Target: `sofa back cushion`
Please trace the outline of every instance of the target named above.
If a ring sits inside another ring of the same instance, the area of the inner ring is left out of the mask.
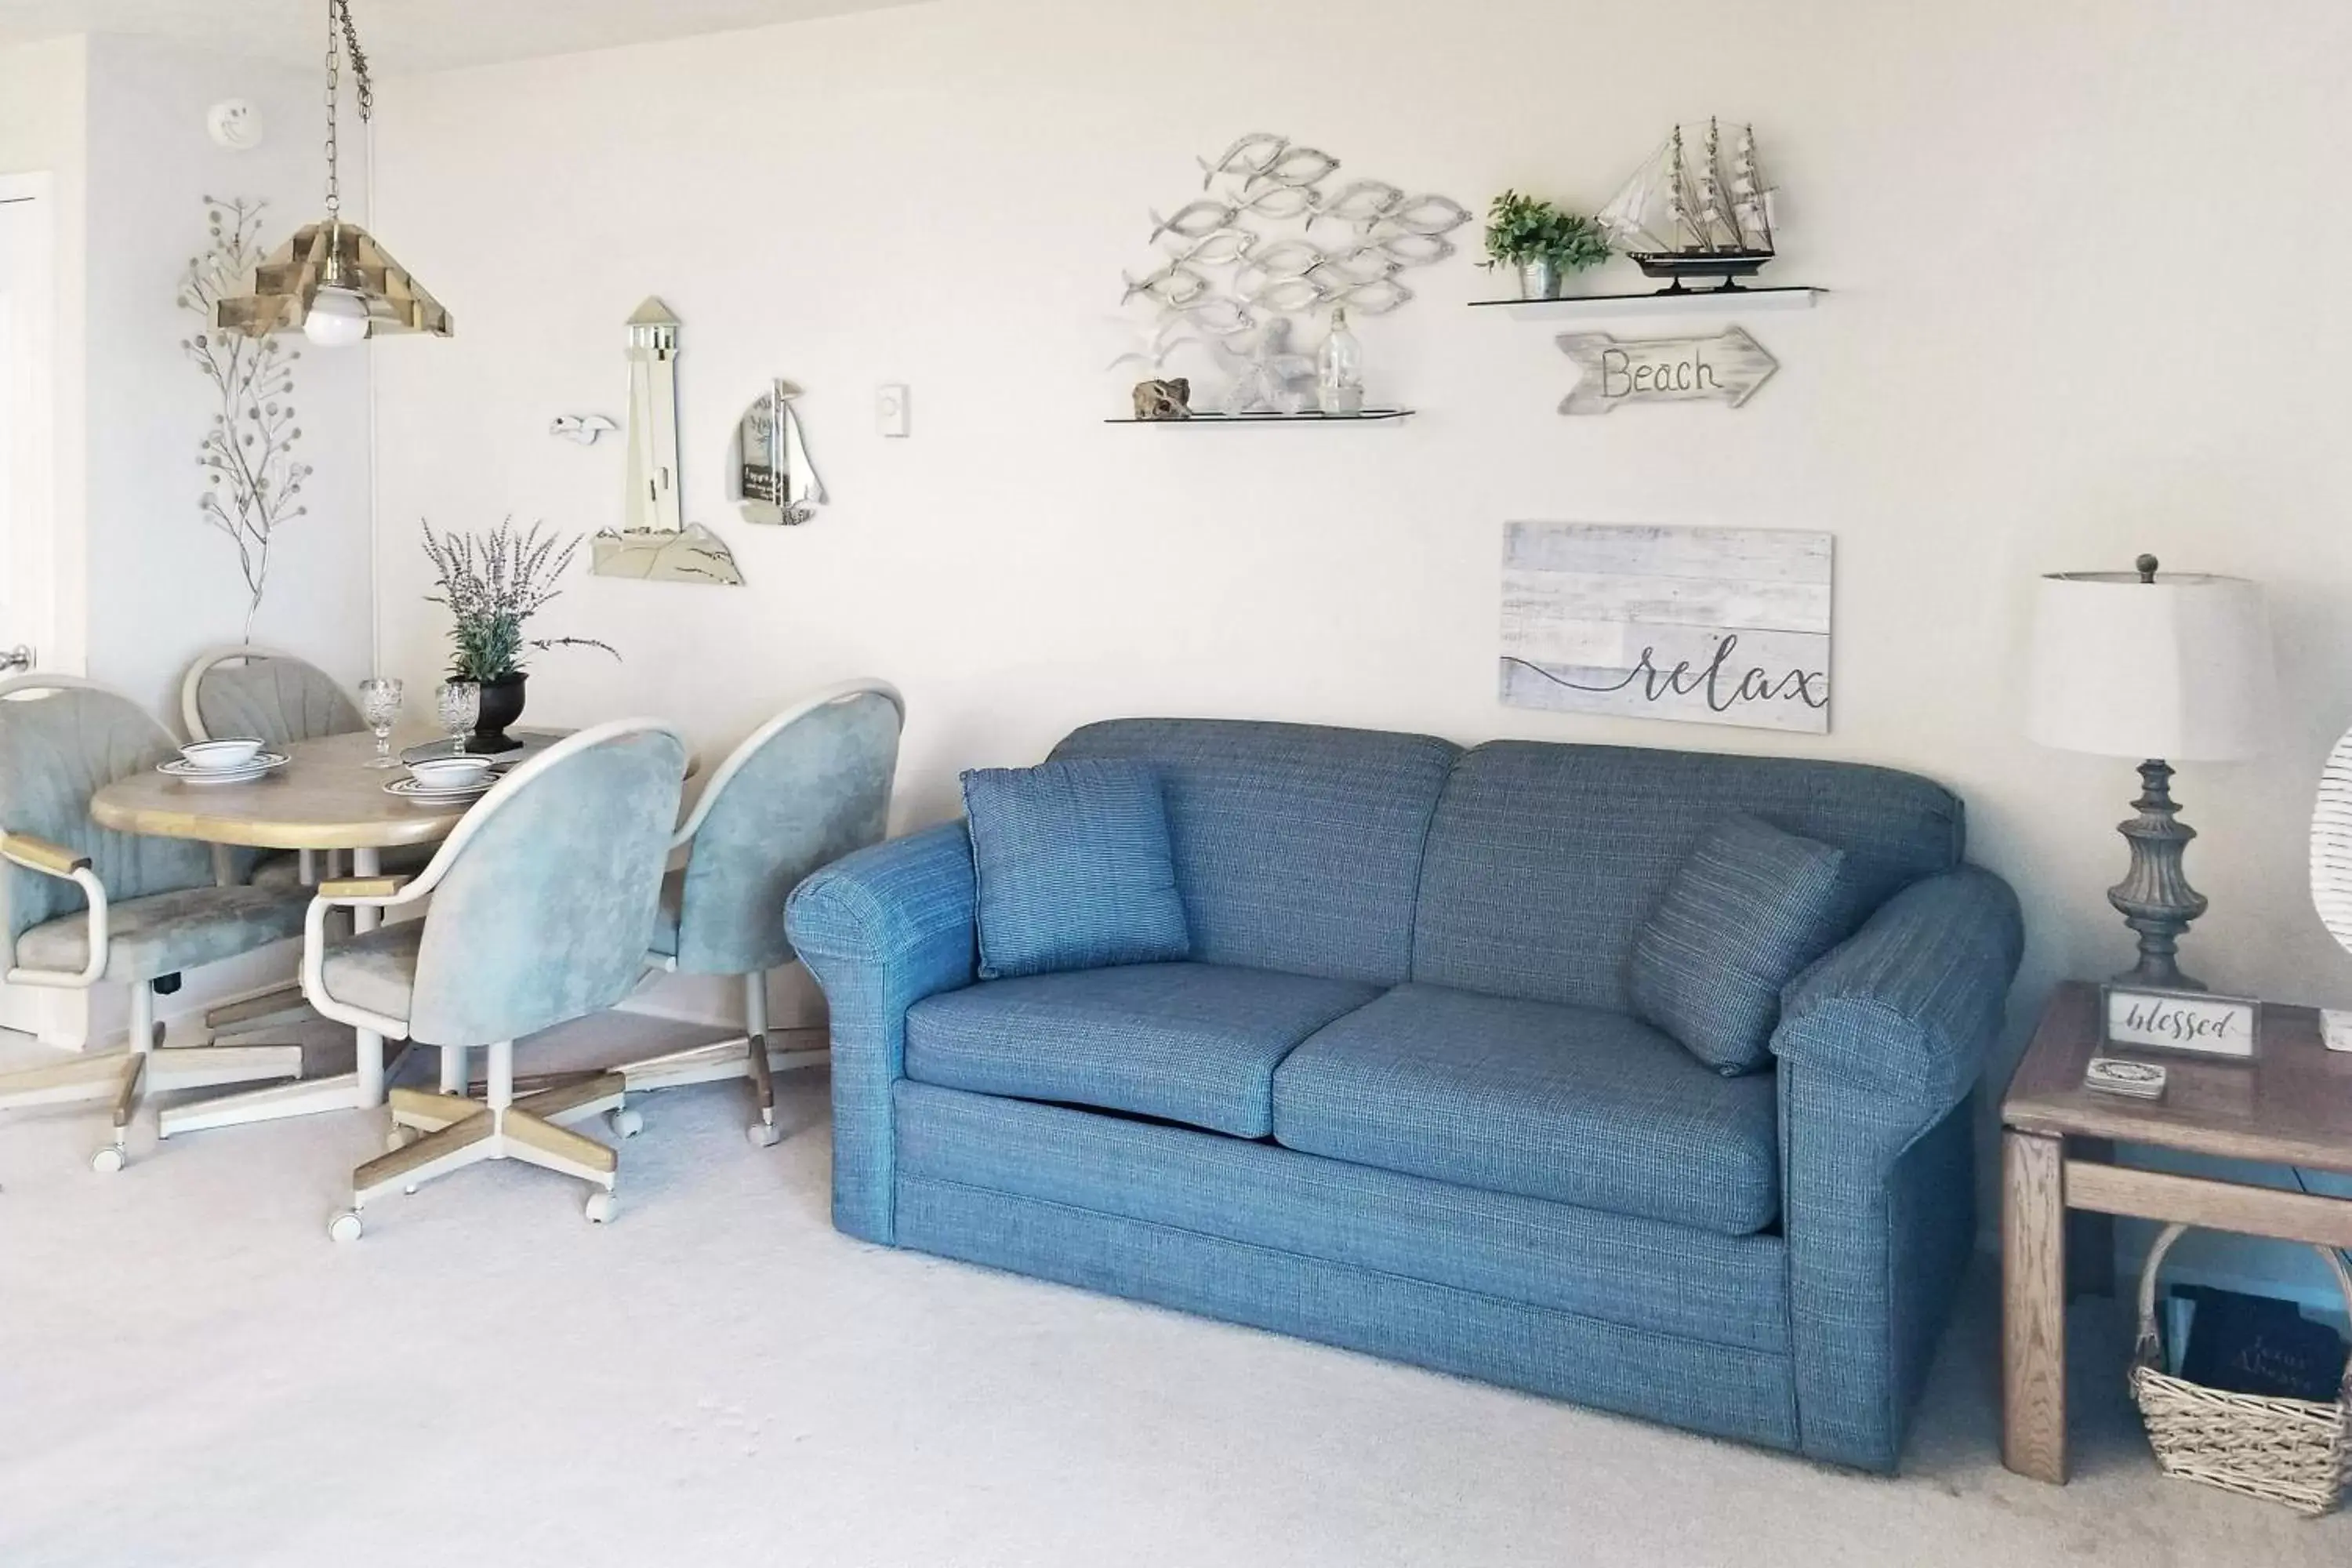
[[[1161,782],[1175,865],[1195,961],[1387,984],[1406,981],[1412,964],[1416,895],[1429,826],[1460,748],[1428,736],[1254,721],[1138,719],[1093,723],[1071,734],[1054,752],[1055,759],[1114,758],[1149,762]]]
[[[1626,971],[1633,942],[1695,844],[1730,813],[1740,812],[1846,853],[1843,886],[1854,902],[1837,918],[1848,931],[1904,885],[1958,865],[1965,844],[1961,803],[1948,790],[1916,775],[1856,763],[1498,741],[1465,753],[1454,769],[1430,829],[1414,927],[1413,980],[1533,1000],[1630,1011]]]

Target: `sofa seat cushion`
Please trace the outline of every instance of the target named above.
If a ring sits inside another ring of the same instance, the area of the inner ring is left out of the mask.
[[[1371,984],[1194,963],[1110,967],[992,981],[929,997],[908,1011],[904,1071],[914,1080],[968,1091],[1129,1112],[1247,1138],[1265,1137],[1272,1130],[1272,1085],[1276,1067],[1301,1040],[1379,994]]]
[[[1417,984],[1402,986],[1326,1027],[1289,1054],[1274,1077],[1274,1137],[1285,1147],[1370,1166],[1740,1236],[1765,1229],[1779,1215],[1776,1074],[1722,1078],[1668,1036],[1628,1016],[1561,1005],[1520,1001]]]

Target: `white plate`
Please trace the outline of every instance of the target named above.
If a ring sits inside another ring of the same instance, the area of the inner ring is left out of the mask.
[[[187,743],[181,748],[181,758],[193,768],[205,771],[234,771],[246,768],[257,762],[264,751],[264,742],[249,738],[225,738]]]
[[[283,753],[263,752],[251,763],[233,769],[202,767],[192,764],[178,757],[157,763],[157,772],[184,782],[202,784],[224,784],[251,782],[287,763],[289,757]]]
[[[388,781],[383,787],[384,792],[415,804],[428,805],[452,805],[472,801],[488,793],[497,781],[486,778],[477,785],[455,789],[428,787],[412,777]]]

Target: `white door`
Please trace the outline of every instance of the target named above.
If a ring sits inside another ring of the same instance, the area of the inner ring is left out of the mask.
[[[54,344],[56,329],[54,204],[47,174],[0,175],[0,679],[37,665],[41,653],[54,645],[58,596],[54,552],[55,435]],[[0,984],[0,1026],[56,1037],[72,1033],[68,1019],[79,1011],[80,996]]]
[[[55,324],[54,255],[56,240],[48,175],[0,175],[0,675],[17,673],[11,657],[21,646],[37,658],[52,643],[58,595],[52,552],[55,438],[53,369]]]

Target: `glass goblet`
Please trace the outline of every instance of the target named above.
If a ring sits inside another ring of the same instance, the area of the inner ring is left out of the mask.
[[[373,678],[361,681],[359,688],[362,717],[375,737],[375,754],[365,765],[373,769],[389,769],[398,764],[391,752],[390,739],[404,700],[403,683],[399,679]]]
[[[436,691],[436,709],[440,722],[450,737],[453,755],[466,752],[467,738],[478,724],[481,689],[479,683],[467,680],[452,680],[442,684]]]

